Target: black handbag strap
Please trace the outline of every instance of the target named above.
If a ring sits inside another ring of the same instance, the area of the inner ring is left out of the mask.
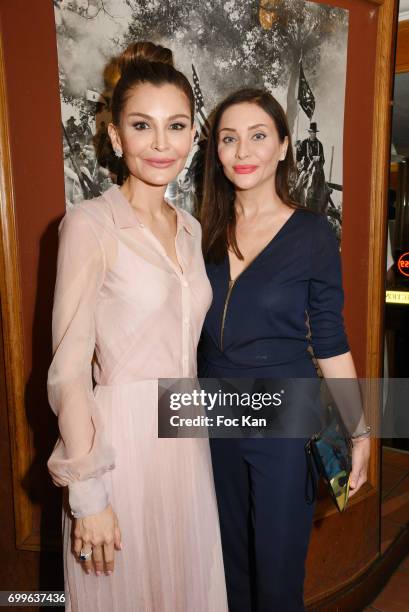
[[[311,441],[309,440],[305,446],[306,461],[307,465],[307,470],[305,484],[305,499],[308,504],[312,505],[316,499],[317,489],[315,480],[314,475],[313,460],[311,446]]]

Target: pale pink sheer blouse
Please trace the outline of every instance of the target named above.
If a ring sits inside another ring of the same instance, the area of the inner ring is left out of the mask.
[[[92,376],[98,385],[122,385],[139,380],[196,376],[196,349],[204,316],[211,302],[211,288],[206,276],[201,249],[201,229],[199,223],[186,211],[176,209],[177,217],[176,249],[183,272],[175,266],[151,232],[139,222],[133,209],[118,187],[113,186],[100,197],[80,204],[67,213],[60,225],[58,262],[53,314],[53,358],[48,377],[48,393],[51,406],[58,418],[60,436],[47,465],[56,485],[69,486],[71,510],[75,516],[84,516],[104,510],[109,501],[101,475],[115,466],[115,451],[106,441],[93,389]]]

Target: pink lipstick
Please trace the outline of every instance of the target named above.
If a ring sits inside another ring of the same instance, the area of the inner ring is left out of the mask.
[[[253,172],[259,167],[256,165],[237,165],[233,166],[235,173],[240,174],[248,174]]]
[[[172,165],[175,161],[174,159],[167,158],[161,159],[163,158],[147,158],[143,160],[148,164],[154,167],[159,168],[166,168]]]

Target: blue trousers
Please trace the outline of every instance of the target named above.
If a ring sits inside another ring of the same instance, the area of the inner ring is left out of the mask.
[[[304,447],[306,439],[296,438],[272,439],[211,439],[210,444],[219,514],[229,608],[229,612],[300,612],[304,610],[303,587],[305,572],[305,563],[313,520],[315,504],[309,505],[305,500],[306,461]]]

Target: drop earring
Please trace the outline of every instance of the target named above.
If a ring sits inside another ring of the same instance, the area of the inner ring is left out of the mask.
[[[115,147],[114,152],[116,157],[121,158],[123,154],[121,150],[122,149],[116,148]]]

